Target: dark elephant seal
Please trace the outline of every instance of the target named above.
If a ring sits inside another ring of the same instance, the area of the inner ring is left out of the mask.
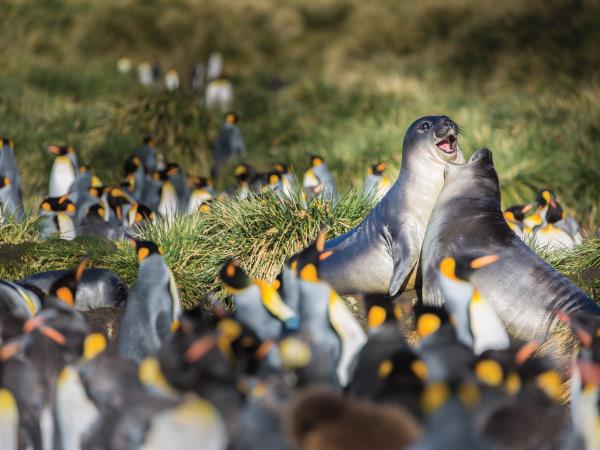
[[[82,278],[78,285],[77,290],[76,308],[81,311],[85,311],[103,307],[114,307],[125,301],[127,297],[128,288],[124,281],[116,274],[110,270],[98,268],[91,268],[84,271]],[[19,284],[33,286],[41,290],[47,295],[54,282],[68,272],[68,270],[54,270],[37,273],[29,276],[20,281]]]
[[[321,263],[321,278],[329,282],[340,294],[356,293],[385,294],[395,295],[407,286],[410,277],[416,267],[428,219],[436,199],[443,186],[444,169],[449,162],[460,163],[464,161],[457,139],[459,131],[458,125],[446,116],[426,116],[415,121],[408,129],[403,142],[401,173],[393,186],[361,224],[345,234],[327,242],[324,249],[333,251],[332,255]]]
[[[543,338],[556,324],[555,310],[562,310],[569,313],[583,312],[600,316],[600,307],[572,282],[541,259],[512,231],[503,216],[500,206],[499,182],[490,150],[482,149],[474,154],[465,165],[447,165],[444,187],[435,205],[427,227],[421,255],[422,290],[421,297],[425,305],[441,305],[443,300],[439,282],[438,269],[440,261],[447,256],[473,251],[486,255],[497,255],[500,259],[495,263],[475,271],[470,280],[485,299],[491,303],[502,321],[513,336],[525,340]]]

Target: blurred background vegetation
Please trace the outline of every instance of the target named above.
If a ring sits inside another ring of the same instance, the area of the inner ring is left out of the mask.
[[[600,2],[588,0],[419,1],[301,0],[64,0],[4,0],[0,17],[0,136],[13,136],[29,205],[32,209],[46,192],[51,158],[44,148],[53,142],[76,145],[82,162],[92,164],[104,182],[119,182],[123,161],[145,134],[155,135],[159,150],[170,160],[180,161],[188,173],[208,175],[212,142],[220,125],[221,115],[206,113],[189,87],[190,67],[218,49],[225,57],[225,71],[232,77],[236,93],[235,109],[239,112],[251,162],[264,171],[275,161],[291,162],[298,174],[308,168],[308,153],[323,154],[335,173],[341,191],[360,186],[367,166],[381,160],[390,163],[392,176],[399,170],[403,133],[413,120],[424,114],[448,114],[463,127],[462,147],[467,156],[482,145],[492,149],[500,176],[504,205],[531,201],[537,188],[553,187],[568,210],[576,215],[589,238],[600,221]],[[144,60],[159,61],[164,69],[178,69],[184,86],[176,94],[140,86],[134,72],[126,77],[116,70],[116,61],[126,55],[136,64]],[[284,81],[284,88],[275,92],[271,87],[275,79]]]

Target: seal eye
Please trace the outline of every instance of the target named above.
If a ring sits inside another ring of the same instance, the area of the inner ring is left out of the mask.
[[[430,129],[432,125],[431,122],[427,121],[425,121],[419,125],[418,130],[422,132],[426,131]]]

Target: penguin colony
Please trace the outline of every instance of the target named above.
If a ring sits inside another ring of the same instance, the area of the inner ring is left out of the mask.
[[[314,154],[300,184],[289,165],[277,162],[270,173],[260,174],[246,162],[234,167],[235,186],[217,194],[210,177],[187,176],[178,164],[162,160],[149,136],[124,164],[124,181],[118,186],[104,186],[90,167],[79,165],[74,147],[53,145],[47,149],[55,158],[49,181],[49,195],[39,206],[45,220],[42,235],[71,239],[79,235],[96,234],[112,240],[129,239],[139,264],[137,279],[129,288],[110,271],[87,267],[85,258],[72,270],[39,273],[19,281],[0,280],[0,448],[45,450],[222,449],[508,449],[600,450],[600,309],[575,287],[559,288],[562,303],[545,311],[544,322],[561,322],[576,335],[577,349],[569,362],[558,362],[551,352],[537,352],[551,332],[512,335],[504,309],[512,307],[488,294],[481,273],[493,271],[511,257],[511,252],[484,252],[488,247],[445,245],[435,222],[456,192],[453,171],[482,167],[495,176],[490,150],[477,151],[469,161],[446,162],[446,178],[425,230],[421,232],[416,256],[420,298],[415,304],[395,294],[405,289],[413,265],[395,284],[385,280],[390,292],[355,292],[364,309],[365,324],[359,321],[322,270],[336,253],[336,240],[326,243],[324,229],[306,249],[290,257],[275,281],[253,279],[234,259],[224,261],[219,276],[233,308],[208,299],[191,311],[182,311],[177,284],[156,243],[135,238],[148,223],[185,214],[201,214],[226,195],[254,201],[261,192],[272,191],[281,197],[301,194],[305,201],[337,202],[336,184],[324,158]],[[514,206],[497,212],[507,233],[566,251],[582,241],[578,225],[565,213],[552,190],[543,188],[531,204]],[[12,139],[0,140],[0,194],[2,217],[23,218],[21,184]],[[215,149],[215,175],[231,161],[244,160],[246,152],[236,113],[227,113]],[[386,164],[380,161],[368,168],[363,189],[382,204],[398,190],[385,174]],[[429,132],[429,121],[444,123],[454,131],[432,141],[445,155],[457,151],[458,128],[447,117],[419,118],[411,128]],[[123,311],[119,329],[112,337],[93,329],[84,315],[106,308]],[[130,71],[131,64],[120,60],[119,67]],[[517,281],[521,273],[514,271],[508,275]]]

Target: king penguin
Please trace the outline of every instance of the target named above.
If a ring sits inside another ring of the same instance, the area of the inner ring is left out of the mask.
[[[321,280],[318,275],[320,261],[329,256],[332,252],[324,252],[325,233],[320,232],[315,242],[298,255],[298,269],[300,297],[299,305],[300,324],[300,332],[314,341],[316,345],[330,351],[330,356],[336,363],[336,372],[340,386],[345,386],[349,383],[351,365],[354,359],[367,340],[366,336],[362,328],[349,310],[344,301],[333,289],[329,284]]]
[[[453,257],[446,257],[440,263],[440,282],[448,311],[455,326],[458,339],[464,344],[471,347],[475,353],[479,354],[486,350],[492,349],[497,350],[508,348],[510,343],[508,335],[504,327],[490,303],[486,302],[477,288],[469,281],[473,272],[478,269],[494,263],[499,259],[496,255],[457,255]]]
[[[326,201],[336,203],[338,199],[337,191],[335,185],[335,180],[332,174],[329,170],[326,162],[321,156],[313,155],[310,158],[310,163],[311,167],[305,172],[303,180],[303,190],[310,198],[319,197]]]
[[[572,250],[576,245],[575,239],[564,229],[558,226],[559,221],[564,223],[563,219],[565,216],[561,205],[552,198],[550,199],[545,207],[545,213],[543,216],[543,224],[535,229],[534,234],[536,243],[541,246],[553,251],[559,251]]]
[[[14,141],[9,138],[0,138],[0,172],[2,175],[10,180],[10,188],[6,190],[6,195],[10,198],[9,202],[15,205],[15,211],[12,213],[15,219],[21,220],[24,214],[22,202],[22,195],[21,178],[14,153]]]
[[[157,170],[157,154],[153,137],[151,136],[147,136],[143,138],[141,147],[134,152],[134,156],[136,156],[139,158],[146,173],[146,174],[150,174],[156,170]]]
[[[75,225],[73,219],[76,212],[76,206],[69,200],[67,194],[60,197],[50,197],[45,199],[40,205],[42,215],[46,217],[40,237],[46,238],[57,232],[61,239],[70,240],[74,239],[76,235]]]
[[[50,145],[47,150],[55,156],[54,163],[51,170],[49,185],[49,197],[59,197],[68,194],[71,186],[78,172],[78,165],[75,150],[72,146],[64,146]]]
[[[190,176],[189,179],[193,186],[190,193],[187,208],[187,213],[195,213],[203,203],[209,202],[214,198],[215,194],[211,179],[207,177]]]
[[[246,146],[241,132],[238,126],[239,116],[234,112],[229,112],[225,114],[223,123],[214,145],[214,156],[213,175],[217,179],[222,170],[230,161],[244,158],[246,155]]]
[[[364,182],[364,186],[363,191],[366,195],[371,196],[378,201],[389,191],[392,185],[391,181],[384,173],[387,167],[386,163],[381,162],[373,165],[368,168],[368,172]]]
[[[11,180],[0,172],[0,224],[6,216],[17,220],[21,220],[23,215],[23,209],[19,199],[18,191],[15,190]]]
[[[162,255],[161,251],[155,243],[148,241],[135,241],[137,255],[139,263],[139,269],[137,279],[129,291],[118,337],[118,350],[120,354],[139,362],[145,357],[159,349],[163,340],[178,326],[178,322],[181,311],[181,304],[175,280]]]

